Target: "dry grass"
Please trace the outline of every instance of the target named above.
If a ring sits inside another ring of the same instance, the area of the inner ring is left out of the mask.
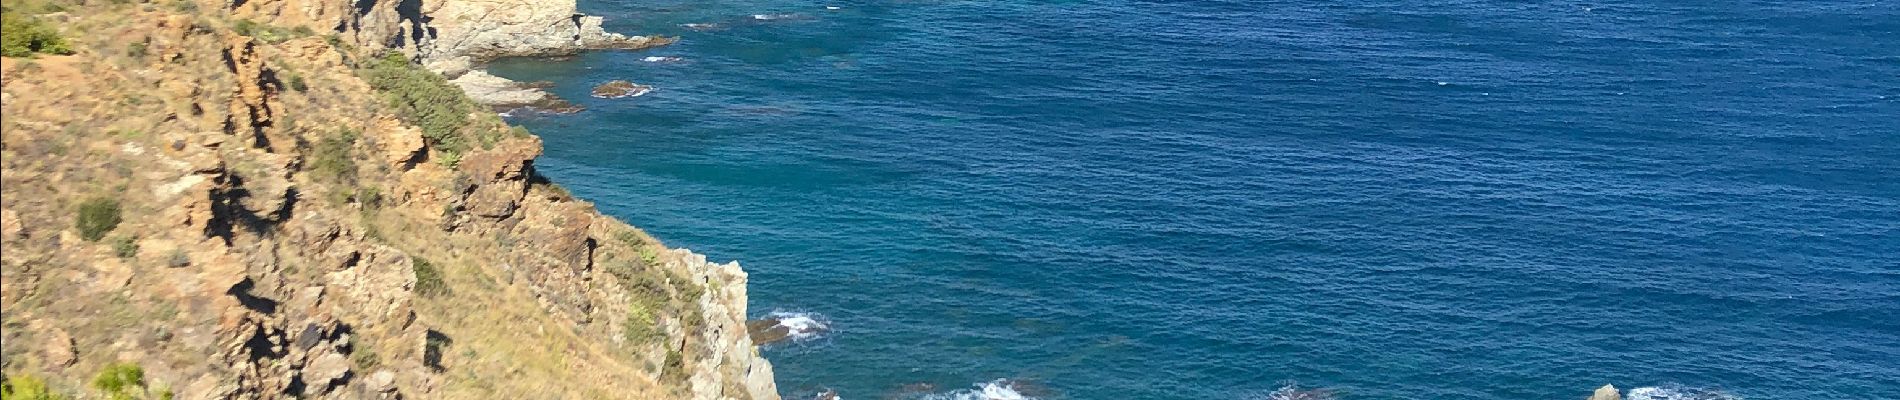
[[[492,239],[454,235],[446,244],[432,225],[412,223],[427,219],[412,215],[392,219],[388,213],[405,213],[401,210],[389,210],[377,224],[388,244],[417,256],[429,258],[439,266],[450,289],[446,296],[415,299],[419,322],[448,335],[454,342],[445,354],[443,398],[458,399],[523,398],[616,398],[639,399],[661,398],[669,392],[631,362],[628,353],[607,348],[597,336],[577,331],[572,322],[552,314],[522,285],[511,285],[499,266],[490,263],[503,258],[500,246]]]

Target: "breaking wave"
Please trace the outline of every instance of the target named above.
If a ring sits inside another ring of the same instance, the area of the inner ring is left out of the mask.
[[[1667,385],[1656,387],[1640,387],[1629,390],[1625,396],[1625,400],[1738,400],[1742,398],[1713,389],[1695,388],[1678,385]]]
[[[775,311],[769,314],[771,318],[778,321],[777,325],[788,329],[788,338],[794,341],[804,341],[817,338],[831,330],[830,321],[820,313]]]
[[[993,381],[975,384],[974,388],[942,393],[933,394],[922,397],[923,400],[1035,400],[1036,398],[1027,396],[1021,393],[1014,382],[1006,379],[999,379]]]

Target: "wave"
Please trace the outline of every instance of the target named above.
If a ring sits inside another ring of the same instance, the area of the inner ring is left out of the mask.
[[[920,399],[926,400],[1035,400],[1036,398],[1027,396],[1019,392],[1015,382],[1005,379],[998,379],[993,381],[975,384],[975,388],[958,390],[950,392],[927,395]]]
[[[683,57],[669,56],[648,56],[640,59],[645,62],[656,63],[666,63],[682,61]]]
[[[778,321],[776,326],[788,329],[787,337],[794,342],[805,341],[817,338],[831,331],[829,320],[821,314],[804,312],[775,311],[769,314],[772,319]]]
[[[1624,397],[1627,400],[1740,400],[1740,398],[1714,389],[1694,388],[1677,385],[1667,385],[1658,387],[1640,387],[1629,390]]]
[[[801,15],[788,13],[786,14],[754,14],[750,17],[755,20],[764,21],[788,19],[797,19],[802,17]]]
[[[1330,400],[1334,399],[1336,393],[1332,390],[1320,388],[1318,389],[1310,389],[1304,388],[1292,383],[1288,383],[1276,390],[1267,394],[1262,400]]]

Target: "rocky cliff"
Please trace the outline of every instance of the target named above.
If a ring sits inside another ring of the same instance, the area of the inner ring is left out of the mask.
[[[575,14],[572,2],[445,1],[235,0],[150,3],[74,2],[28,6],[65,36],[78,54],[0,59],[0,251],[0,303],[4,312],[4,369],[10,389],[139,398],[624,398],[777,399],[770,368],[745,333],[746,276],[736,264],[716,264],[685,250],[669,249],[634,227],[605,216],[535,173],[538,138],[502,122],[434,73],[497,56],[550,54],[651,45],[654,40],[604,33],[597,18]]]

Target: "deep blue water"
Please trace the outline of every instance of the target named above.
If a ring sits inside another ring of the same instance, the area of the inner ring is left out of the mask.
[[[1254,399],[1289,381],[1341,390],[1347,399],[1571,399],[1603,384],[1713,388],[1753,399],[1900,399],[1900,1],[1135,1],[587,0],[582,6],[622,32],[680,35],[680,44],[650,51],[596,53],[565,61],[513,60],[494,66],[505,77],[559,82],[554,91],[591,109],[578,115],[518,119],[547,140],[540,170],[586,199],[674,244],[743,264],[751,274],[752,313],[803,312],[827,318],[835,331],[816,339],[767,348],[787,398],[806,398],[826,386],[853,400],[918,396],[904,390],[944,393],[1011,378],[1030,396],[1071,399]],[[623,78],[658,88],[642,98],[606,100],[585,97],[592,84]],[[648,56],[679,56],[681,63],[644,62]]]

